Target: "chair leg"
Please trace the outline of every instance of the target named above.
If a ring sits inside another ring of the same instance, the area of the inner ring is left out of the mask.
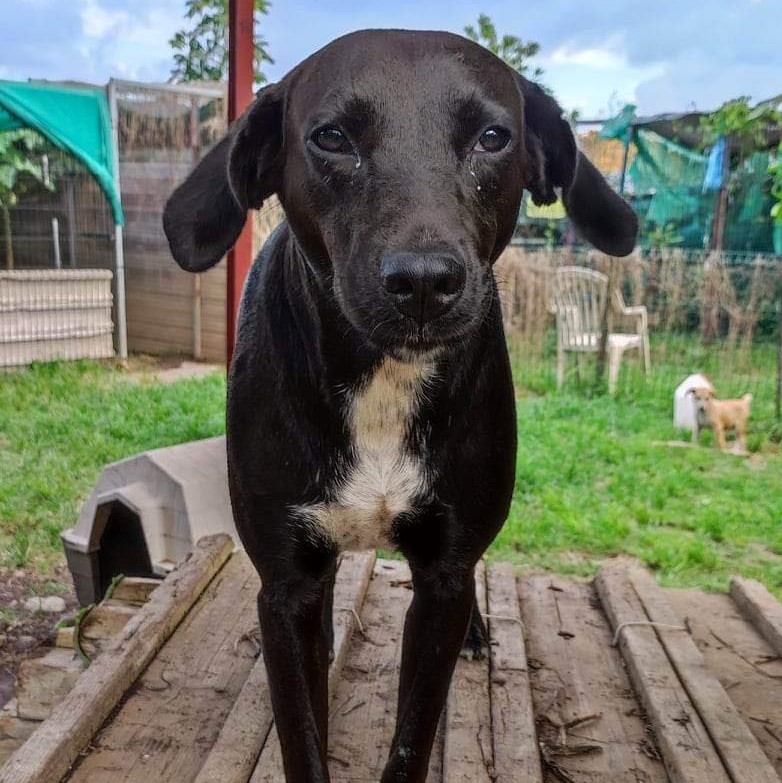
[[[612,349],[609,354],[609,394],[614,395],[616,390],[622,357],[622,350]]]
[[[642,341],[642,345],[644,368],[645,375],[649,376],[651,369],[650,346],[648,333],[643,335]]]
[[[566,359],[565,355],[565,351],[558,347],[557,358],[557,388],[561,389],[564,383],[565,369],[565,363]]]

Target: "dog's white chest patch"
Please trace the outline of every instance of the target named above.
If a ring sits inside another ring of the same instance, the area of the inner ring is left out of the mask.
[[[410,422],[417,410],[427,382],[433,377],[434,367],[428,363],[408,363],[386,358],[372,375],[355,391],[347,412],[352,444],[353,460],[346,474],[340,478],[335,488],[334,501],[316,504],[298,510],[315,521],[340,548],[358,550],[390,546],[392,521],[400,514],[410,509],[414,499],[425,491],[428,483],[425,469],[421,462],[407,447]]]

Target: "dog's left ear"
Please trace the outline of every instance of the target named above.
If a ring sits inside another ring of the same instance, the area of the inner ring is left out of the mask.
[[[264,200],[277,190],[280,177],[282,139],[283,91],[282,84],[271,84],[262,89],[246,112],[232,124],[227,135],[206,154],[185,180],[171,195],[164,209],[163,224],[172,254],[179,265],[187,271],[200,272],[214,266],[235,243],[244,225],[248,209],[260,207]]]
[[[614,256],[625,256],[633,250],[637,238],[638,224],[636,215],[626,201],[611,188],[597,169],[577,148],[573,133],[558,104],[538,85],[519,75],[524,104],[526,147],[528,159],[527,186],[535,205],[553,204],[557,198],[554,187],[562,188],[562,198],[569,217],[588,241],[601,251]]]

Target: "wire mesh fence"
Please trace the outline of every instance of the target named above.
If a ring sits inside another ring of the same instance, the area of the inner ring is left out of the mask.
[[[625,138],[610,137],[611,129],[618,120],[578,122],[575,127],[579,146],[615,188],[627,198],[638,216],[640,227],[639,245],[647,249],[676,248],[692,250],[717,249],[730,252],[782,254],[782,224],[774,224],[770,215],[773,203],[771,167],[779,155],[776,144],[782,131],[778,127],[769,129],[767,146],[753,150],[746,149],[735,140],[728,144],[726,165],[719,182],[710,180],[710,148],[704,148],[704,137],[699,125],[700,115],[678,116],[664,115],[624,128]],[[539,209],[526,196],[521,211],[517,239],[532,247],[576,246],[579,240],[562,209]]]
[[[618,395],[673,395],[676,385],[692,373],[703,372],[712,380],[720,397],[731,398],[748,392],[754,395],[758,416],[771,424],[778,418],[780,365],[782,361],[780,323],[782,316],[782,259],[775,256],[695,252],[672,249],[635,253],[625,259],[611,258],[595,251],[560,250],[536,251],[512,245],[496,264],[495,272],[502,303],[505,326],[518,386],[530,393],[543,394],[555,391],[557,354],[556,309],[551,303],[557,268],[569,265],[599,270],[608,276],[608,286],[628,307],[645,306],[651,345],[651,374],[644,373],[641,351],[628,353],[620,372]],[[588,392],[599,387],[596,350],[569,364],[564,387]],[[635,320],[615,314],[607,321],[609,333],[633,333]]]
[[[17,203],[8,208],[7,222],[3,221],[3,240],[0,244],[1,270],[17,269],[88,268],[111,269],[114,264],[114,223],[109,205],[101,189],[85,166],[74,157],[52,145],[39,136],[34,162],[41,166],[45,174],[44,181],[22,176]]]

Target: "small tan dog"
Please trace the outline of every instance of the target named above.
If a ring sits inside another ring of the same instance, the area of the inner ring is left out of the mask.
[[[737,442],[741,450],[746,452],[746,441],[745,437],[746,425],[750,415],[750,407],[754,395],[747,393],[739,399],[719,400],[715,399],[714,390],[707,387],[699,387],[688,390],[693,396],[697,411],[697,427],[693,432],[693,440],[697,441],[700,429],[706,427],[712,428],[722,451],[727,449],[725,434],[726,430],[731,429],[735,430]]]

